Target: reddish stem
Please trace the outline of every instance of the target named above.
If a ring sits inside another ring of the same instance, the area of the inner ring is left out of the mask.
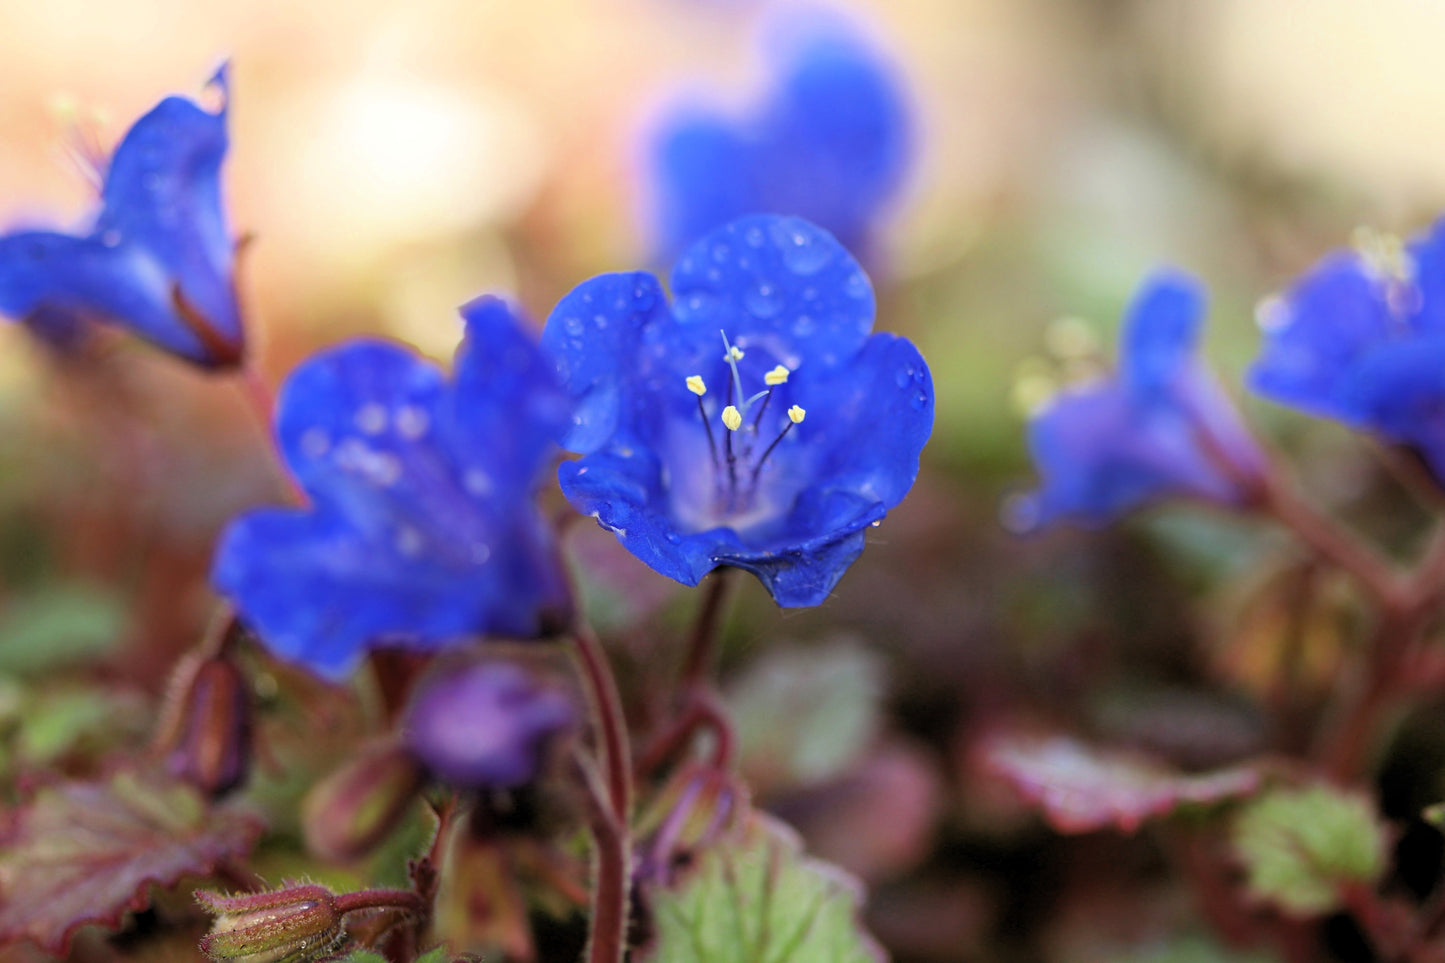
[[[423,899],[411,890],[373,889],[341,894],[335,897],[335,906],[338,913],[344,914],[365,910],[396,910],[409,913],[420,918],[425,916],[427,907]]]
[[[586,960],[590,963],[621,963],[626,949],[629,899],[630,842],[627,824],[618,818],[610,805],[608,792],[590,762],[579,754],[576,760],[587,803],[589,823],[594,841],[596,859]]]
[[[573,647],[592,706],[601,746],[611,811],[621,823],[626,824],[630,815],[631,801],[631,763],[626,724],[616,683],[600,641],[588,626],[579,622],[571,636]]]
[[[716,660],[716,647],[721,614],[731,581],[732,569],[726,567],[716,570],[708,579],[703,600],[688,640],[685,659],[680,678],[680,692],[688,692],[701,686],[707,679]]]
[[[734,755],[735,738],[731,722],[715,697],[702,689],[691,690],[686,708],[646,749],[637,763],[636,770],[640,776],[650,775],[686,746],[700,728],[711,732],[716,740],[711,767],[721,770],[728,768]]]

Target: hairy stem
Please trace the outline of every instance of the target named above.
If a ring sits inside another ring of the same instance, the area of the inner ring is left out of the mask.
[[[732,578],[732,568],[722,568],[715,571],[708,577],[704,596],[687,643],[686,655],[680,677],[679,692],[688,693],[702,685],[708,677],[716,660],[716,650],[722,612]]]
[[[630,841],[626,824],[612,810],[606,789],[591,762],[579,753],[575,761],[584,790],[595,851],[595,868],[586,959],[589,963],[621,963],[626,949],[627,936],[630,864]]]

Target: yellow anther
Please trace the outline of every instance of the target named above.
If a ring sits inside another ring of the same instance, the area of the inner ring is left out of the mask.
[[[780,364],[764,375],[764,381],[767,386],[771,387],[787,383],[791,370]]]
[[[738,430],[742,423],[742,416],[738,408],[732,405],[728,405],[723,410],[721,414],[721,418],[724,424],[730,431],[734,431]]]
[[[1353,232],[1353,245],[1368,269],[1381,279],[1403,283],[1413,280],[1415,267],[1413,257],[1402,240],[1397,236],[1362,225]]]
[[[706,388],[704,381],[700,375],[693,375],[686,378],[687,389],[699,397],[705,396]]]
[[[735,361],[739,361],[743,359],[745,354],[740,348],[734,345],[729,347],[728,354],[724,360]]]
[[[803,422],[806,415],[805,409],[795,404],[789,408],[787,413],[790,420],[793,424],[799,424]]]

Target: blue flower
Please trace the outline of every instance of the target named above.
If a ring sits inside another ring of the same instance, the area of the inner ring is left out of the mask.
[[[544,753],[555,737],[575,724],[578,711],[562,691],[548,686],[517,664],[493,661],[471,663],[429,676],[417,689],[403,727],[405,744],[412,754],[438,779],[460,789],[506,789],[532,781],[541,766]]]
[[[1144,503],[1166,497],[1187,497],[1228,505],[1244,505],[1260,494],[1266,460],[1216,381],[1195,356],[1205,310],[1205,294],[1192,277],[1162,270],[1146,281],[1126,315],[1119,371],[1114,376],[1063,392],[1032,420],[1029,430],[1030,449],[1043,482],[1040,490],[1023,500],[1017,521],[1026,528],[1068,515],[1096,525]]]
[[[551,616],[564,614],[567,595],[547,528],[532,503],[535,480],[568,422],[569,406],[546,359],[503,301],[482,297],[461,309],[468,326],[450,382],[438,367],[391,343],[364,339],[348,343],[307,360],[289,377],[280,394],[276,427],[282,454],[312,505],[306,509],[262,509],[238,518],[223,536],[212,575],[214,585],[234,602],[242,618],[276,653],[333,677],[346,673],[368,645],[384,643],[434,649],[459,636],[480,633],[533,637],[547,629]]]
[[[1262,352],[1250,373],[1251,388],[1270,399],[1418,448],[1438,477],[1445,478],[1445,223],[1443,219],[1427,234],[1403,247],[1384,238],[1366,235],[1366,250],[1334,252],[1261,312],[1266,337]]]
[[[676,107],[658,127],[651,147],[657,229],[664,255],[673,255],[694,239],[743,215],[765,212],[800,216],[821,226],[860,256],[867,254],[869,233],[900,187],[910,159],[910,128],[906,99],[893,69],[857,34],[840,21],[814,17],[788,23],[781,39],[774,86],[750,116],[734,119],[699,106]]]
[[[233,282],[235,245],[227,227],[221,196],[220,171],[227,149],[226,106],[212,114],[188,99],[168,96],[134,124],[115,151],[104,177],[100,209],[88,231],[78,234],[25,230],[0,236],[0,313],[22,321],[36,319],[43,332],[72,330],[81,321],[100,320],[122,325],[166,350],[206,367],[227,367],[241,362],[244,338]],[[225,66],[211,80],[225,99],[228,90]]]
[[[919,454],[932,429],[933,393],[929,370],[911,342],[889,334],[870,334],[874,313],[873,291],[857,263],[829,234],[800,219],[761,215],[741,219],[705,237],[680,259],[670,280],[675,302],[670,307],[656,278],[646,273],[605,274],[585,282],[563,299],[547,322],[542,341],[578,405],[564,446],[585,456],[560,467],[562,491],[579,511],[593,516],[649,567],[693,586],[717,566],[735,566],[755,573],[784,607],[821,603],[864,546],[864,531],[904,497],[917,475]]]

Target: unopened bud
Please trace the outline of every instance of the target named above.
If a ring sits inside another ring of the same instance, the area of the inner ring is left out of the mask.
[[[196,891],[195,896],[215,917],[211,931],[200,941],[200,949],[214,960],[237,961],[241,963],[278,963],[289,958],[316,958],[334,951],[345,938],[341,913],[331,892],[323,886],[301,885],[265,893],[226,896],[206,891]]]
[[[460,789],[503,789],[524,785],[536,776],[550,741],[575,723],[577,712],[565,693],[543,682],[521,666],[509,662],[487,661],[467,664],[445,674],[432,675],[419,686],[404,726],[407,747],[436,778]]]
[[[159,745],[169,771],[214,797],[222,795],[242,785],[249,774],[253,737],[250,699],[245,680],[238,668],[223,655],[201,660],[191,672],[178,676],[180,683],[173,696],[175,700],[168,725],[162,728]]]
[[[334,772],[311,790],[303,802],[303,829],[308,848],[323,858],[345,862],[364,856],[389,835],[405,814],[423,781],[423,773],[408,752],[390,740],[363,749],[361,755]]]

